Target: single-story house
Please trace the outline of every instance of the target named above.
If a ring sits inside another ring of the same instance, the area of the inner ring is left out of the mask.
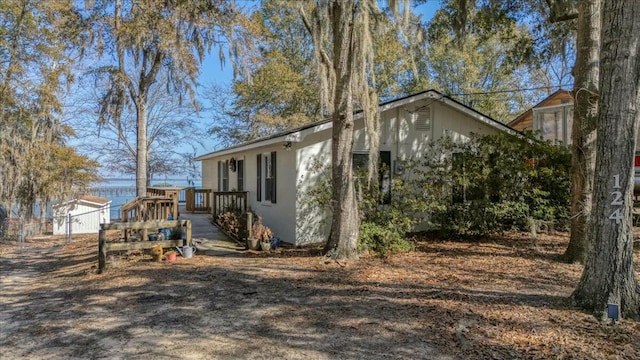
[[[98,233],[100,228],[100,224],[106,223],[110,223],[110,205],[112,201],[108,199],[96,196],[85,195],[78,198],[57,204],[53,206],[53,235],[60,235],[69,234],[69,218],[71,218],[71,234],[90,233]]]
[[[572,144],[572,130],[574,114],[574,100],[572,91],[560,89],[550,95],[537,104],[507,124],[517,131],[530,130],[538,131],[542,139],[554,141],[562,145],[568,146]],[[640,132],[635,145],[635,157],[634,161],[635,171],[634,195],[640,196]]]
[[[304,194],[318,183],[321,174],[316,169],[329,165],[331,161],[332,122],[328,120],[285,131],[275,135],[198,156],[196,160],[202,161],[202,187],[218,192],[229,191],[248,191],[250,208],[263,218],[264,224],[270,227],[282,241],[296,245],[304,245],[326,241],[330,230],[330,214],[309,204]],[[502,131],[515,134],[513,129],[435,90],[429,90],[380,104],[380,161],[392,170],[382,179],[388,179],[400,173],[402,161],[420,158],[427,149],[428,142],[449,135],[454,141],[466,139],[471,133],[492,134]],[[368,144],[362,113],[355,113],[354,146],[353,152],[354,163],[366,164],[368,157]]]

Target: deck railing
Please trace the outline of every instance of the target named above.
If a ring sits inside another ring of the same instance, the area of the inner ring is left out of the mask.
[[[173,198],[164,196],[149,196],[145,197],[139,197],[126,204],[121,207],[121,220],[124,222],[130,222],[167,220],[169,217],[176,218],[172,215],[178,211],[174,209],[175,202]]]
[[[152,196],[169,197],[172,201],[172,209],[171,213],[173,218],[176,219],[178,218],[179,204],[181,192],[184,191],[184,188],[174,187],[147,187],[147,196]],[[165,216],[164,220],[168,219]],[[157,220],[163,220],[162,218]]]
[[[177,213],[177,204],[176,197],[160,196],[148,196],[146,197],[139,197],[121,207],[121,223],[127,223],[134,222],[136,223],[166,221],[169,219],[177,219],[172,215]],[[146,239],[148,234],[146,228],[142,228],[140,239]],[[132,234],[128,231],[124,231],[124,236],[127,242]]]
[[[239,192],[235,191],[233,192],[213,192],[213,217],[216,218],[219,214],[230,211],[238,214],[242,214],[246,212],[248,208],[247,204],[248,192]]]
[[[187,188],[185,196],[186,204],[186,210],[192,212],[192,213],[198,211],[211,212],[211,197],[212,189],[203,189]]]
[[[100,273],[107,267],[107,253],[111,251],[132,250],[149,249],[155,246],[160,246],[164,248],[183,246],[190,246],[192,239],[192,225],[190,220],[160,220],[158,221],[134,222],[118,222],[102,224],[99,233],[98,262],[98,272]],[[169,239],[154,241],[147,240],[147,232],[155,232],[158,228],[170,229],[175,228],[184,229],[182,239],[176,240]],[[133,232],[138,232],[144,234],[140,242],[128,242],[125,235],[125,242],[107,242],[106,235],[106,230],[121,230],[126,234]]]

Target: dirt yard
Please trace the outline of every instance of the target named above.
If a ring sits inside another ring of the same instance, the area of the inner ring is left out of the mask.
[[[567,265],[556,260],[566,245],[567,237],[542,235],[534,247],[524,234],[477,242],[421,240],[416,252],[379,259],[366,257],[355,263],[328,262],[313,249],[288,249],[269,254],[243,253],[228,257],[196,256],[191,259],[178,258],[175,262],[152,262],[148,253],[124,253],[110,258],[112,268],[97,275],[97,237],[65,244],[64,240],[34,240],[20,250],[15,243],[0,244],[0,354],[3,359],[489,359],[640,359],[640,324],[625,320],[614,326],[599,324],[592,316],[572,308],[568,299],[581,273],[581,265]],[[640,250],[635,259],[640,265]]]

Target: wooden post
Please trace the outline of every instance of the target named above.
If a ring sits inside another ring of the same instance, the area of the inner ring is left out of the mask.
[[[68,213],[67,222],[68,227],[67,238],[67,243],[71,243],[72,239],[72,217],[71,213]]]
[[[253,216],[252,212],[248,211],[246,213],[246,238],[249,239],[252,237],[252,226]]]
[[[217,215],[218,215],[217,211],[217,207],[218,197],[216,193],[217,192],[212,192],[213,200],[213,211],[212,216],[213,214],[214,219],[217,219]]]
[[[248,207],[247,209],[247,199],[248,195],[247,197],[248,192],[244,192],[243,197],[243,207],[242,211],[247,211]]]
[[[101,229],[99,231],[99,239],[98,260],[99,260],[98,273],[102,273],[106,267],[107,252],[106,245],[106,230],[104,230],[101,225]]]
[[[187,220],[186,223],[186,238],[184,244],[183,244],[184,246],[191,245],[192,241],[192,227],[191,220]]]
[[[173,206],[172,212],[173,212],[174,219],[178,219],[179,203],[179,191],[174,191],[171,197]]]

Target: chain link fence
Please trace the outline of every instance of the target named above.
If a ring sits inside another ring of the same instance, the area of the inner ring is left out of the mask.
[[[4,241],[11,241],[23,244],[27,238],[45,234],[51,232],[52,224],[52,220],[48,219],[43,223],[38,219],[30,220],[28,221],[22,218],[6,218],[2,221],[0,221],[0,239]]]

